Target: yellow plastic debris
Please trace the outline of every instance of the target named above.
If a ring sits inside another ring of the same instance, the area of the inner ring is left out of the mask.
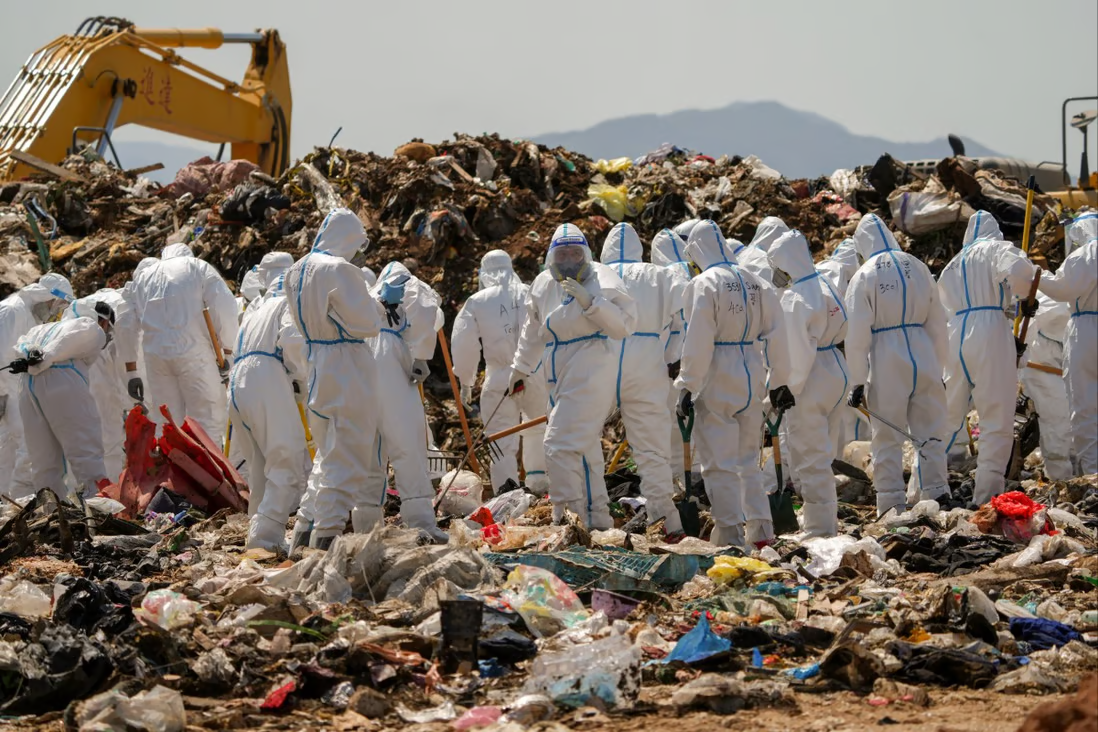
[[[625,171],[632,167],[632,160],[627,157],[622,157],[609,160],[601,159],[594,163],[594,168],[599,172],[604,174],[611,173],[616,173]]]
[[[592,201],[601,207],[608,218],[614,222],[621,222],[629,211],[628,189],[624,184],[616,187],[604,184],[593,184],[588,187],[588,200]]]
[[[775,568],[763,561],[751,558],[726,556],[718,556],[713,567],[707,569],[707,575],[716,582],[727,584],[743,578],[753,579],[763,575],[772,574],[783,574],[784,570]]]

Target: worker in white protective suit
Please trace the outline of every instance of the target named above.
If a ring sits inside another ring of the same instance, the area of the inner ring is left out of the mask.
[[[460,383],[460,396],[464,404],[470,404],[482,352],[486,366],[480,398],[480,411],[486,433],[492,434],[545,415],[548,404],[548,392],[543,366],[539,366],[524,380],[525,388],[511,398],[506,397],[511,362],[517,350],[520,331],[525,320],[526,299],[529,288],[514,272],[510,255],[502,250],[491,250],[482,257],[478,274],[478,290],[463,305],[454,322],[451,343],[453,370]],[[549,493],[544,451],[544,426],[537,426],[520,433],[526,486],[541,495]],[[496,442],[503,456],[490,465],[492,487],[497,490],[509,480],[519,481],[517,457],[520,441],[518,434]]]
[[[667,364],[670,387],[668,391],[668,410],[672,421],[669,427],[670,451],[670,467],[674,481],[681,481],[685,471],[684,452],[682,446],[682,437],[675,416],[679,393],[673,382],[678,375],[681,364],[682,344],[686,328],[683,307],[683,294],[693,274],[685,252],[686,241],[672,229],[663,229],[655,235],[651,243],[650,258],[652,263],[667,268],[672,277],[673,299],[680,306],[672,315],[671,325],[664,351],[664,359]]]
[[[235,348],[236,357],[229,381],[230,414],[234,427],[234,444],[238,444],[250,473],[249,525],[246,548],[285,549],[285,524],[303,492],[305,473],[301,456],[306,437],[294,399],[304,400],[306,395],[304,341],[293,321],[284,291],[284,270],[269,266],[263,272],[265,293],[241,326]]]
[[[377,283],[377,275],[369,266],[362,266],[361,269],[364,278],[368,286],[372,288]]]
[[[371,291],[374,297],[385,304],[385,322],[378,336],[370,341],[374,357],[375,401],[378,417],[378,434],[367,457],[367,478],[358,494],[352,513],[355,532],[367,532],[382,520],[387,482],[386,456],[393,467],[396,487],[401,499],[401,517],[406,525],[425,531],[436,543],[447,543],[448,535],[437,526],[433,504],[434,490],[428,473],[426,419],[419,387],[430,374],[428,363],[433,354],[438,331],[443,322],[439,296],[399,262],[391,262],[384,267]]]
[[[853,407],[864,405],[921,440],[929,440],[920,452],[920,468],[915,477],[920,499],[936,498],[949,493],[946,454],[947,427],[942,365],[947,359],[949,339],[937,285],[926,265],[900,248],[880,217],[870,213],[859,222],[854,238],[859,257],[865,261],[851,280],[845,301],[848,323],[845,345],[851,391],[847,403]],[[891,510],[904,511],[906,500],[903,478],[902,447],[906,438],[878,420],[871,421],[874,479],[879,517]]]
[[[671,443],[668,438],[668,424],[673,422],[667,402],[670,386],[664,348],[674,316],[682,310],[682,290],[668,268],[642,261],[643,247],[637,233],[629,223],[615,224],[606,238],[600,255],[601,262],[611,268],[621,279],[636,308],[635,331],[621,342],[615,341],[611,345],[618,353],[613,405],[620,410],[626,434],[641,482],[640,489],[646,501],[646,510],[650,524],[663,518],[665,534],[674,540],[683,536],[681,520],[672,499],[673,483],[670,462]]]
[[[192,417],[214,441],[222,438],[227,422],[227,393],[225,388],[239,322],[238,308],[234,297],[217,270],[210,264],[195,257],[189,245],[179,243],[166,246],[159,261],[139,269],[126,291],[140,335],[146,375],[155,406],[167,405],[173,419],[181,423],[185,417]],[[126,363],[128,392],[135,401],[144,401],[144,386],[135,361]],[[225,358],[225,368],[220,370],[204,314],[207,307]],[[152,408],[149,415],[156,421],[164,420],[158,408]]]
[[[757,276],[768,286],[772,283],[773,279],[767,257],[770,247],[783,235],[790,231],[789,227],[778,217],[768,216],[761,221],[751,242],[738,252],[733,250],[737,265]]]
[[[847,317],[843,298],[830,282],[815,269],[808,243],[802,233],[793,229],[774,242],[767,251],[769,264],[776,277],[782,272],[790,284],[780,297],[785,315],[791,368],[789,387],[797,403],[785,418],[790,468],[796,475],[803,502],[803,528],[808,536],[835,536],[838,532],[836,485],[831,466],[845,410],[845,397],[849,386],[845,358],[837,346],[846,338]]]
[[[965,419],[973,405],[980,416],[979,450],[973,499],[977,505],[982,505],[1005,490],[1005,474],[1011,453],[1018,378],[1016,361],[1025,348],[1012,333],[1012,319],[1008,319],[1007,312],[1013,313],[1011,293],[1026,297],[1036,269],[1021,250],[1005,240],[994,217],[986,211],[977,211],[969,220],[961,250],[943,269],[937,280],[940,300],[948,315],[949,353],[944,365],[948,426],[953,432],[948,449],[966,432]],[[1021,307],[1028,312],[1024,299]]]
[[[88,372],[108,343],[115,321],[113,310],[103,301],[96,304],[94,318],[84,317],[37,325],[19,339],[15,349],[23,355],[12,368],[13,373],[22,374],[19,395],[21,416],[31,462],[33,491],[51,488],[60,495],[64,493],[64,476],[67,468],[72,474],[78,490],[84,497],[91,497],[111,484],[104,466],[100,419],[89,385]]]
[[[1020,373],[1024,391],[1033,401],[1039,420],[1039,439],[1046,477],[1053,480],[1067,480],[1074,476],[1072,461],[1071,409],[1063,376],[1064,339],[1071,312],[1068,303],[1056,302],[1043,293],[1038,293],[1039,310],[1030,323],[1026,362]]]
[[[282,277],[290,315],[304,340],[307,360],[306,396],[317,454],[297,516],[292,547],[309,545],[326,550],[345,527],[348,514],[367,478],[367,465],[377,430],[377,416],[373,356],[368,340],[379,333],[385,316],[381,304],[372,296],[359,268],[349,261],[370,244],[361,221],[350,209],[338,208],[327,213],[309,253],[295,263]]]
[[[1088,211],[1077,217],[1067,230],[1067,245],[1070,252],[1055,274],[1042,273],[1039,289],[1055,301],[1069,303],[1070,317],[1064,336],[1064,376],[1071,413],[1072,440],[1081,476],[1098,472],[1098,336],[1098,212]]]
[[[136,344],[132,343],[134,333],[113,329],[111,340],[91,365],[86,374],[100,416],[105,468],[108,476],[116,481],[125,466],[125,418],[134,403],[128,396],[124,379],[125,375],[124,360],[127,354],[136,353]],[[90,296],[75,300],[64,312],[62,319],[68,320],[80,317],[97,318],[96,308],[98,303],[103,302],[109,306],[117,319],[121,319],[121,315],[129,307],[120,291],[107,288],[100,290]]]
[[[620,277],[610,268],[593,260],[585,235],[573,224],[561,224],[553,234],[546,257],[546,269],[532,282],[526,304],[526,312],[507,390],[512,395],[543,361],[550,392],[550,410],[543,444],[555,522],[561,520],[566,509],[575,513],[588,528],[605,529],[612,527],[604,478],[604,460],[601,443],[602,426],[612,407],[618,353],[610,341],[623,339],[635,330],[636,306]]]
[[[250,268],[245,274],[241,281],[239,289],[239,294],[236,299],[241,321],[249,305],[263,294],[263,289],[262,279],[258,271],[258,265]]]
[[[763,475],[758,463],[768,365],[756,343],[762,339],[770,359],[770,383],[779,385],[770,391],[770,402],[778,409],[791,409],[796,403],[788,387],[790,358],[780,300],[775,290],[735,265],[728,245],[715,222],[705,221],[692,231],[685,252],[702,272],[691,280],[684,295],[684,315],[688,324],[683,345],[681,369],[674,385],[682,391],[676,412],[685,419],[693,410],[698,418],[694,433],[715,527],[709,541],[721,546],[745,546],[745,520],[748,528],[746,540],[756,544],[774,538],[773,525]]]
[[[71,284],[64,276],[54,273],[47,273],[36,283],[25,286],[0,302],[0,368],[21,355],[14,349],[18,339],[36,325],[51,320],[74,299]],[[20,499],[33,491],[31,466],[20,415],[19,396],[19,378],[7,371],[0,371],[0,494]]]
[[[850,280],[860,267],[854,240],[848,237],[838,244],[829,257],[816,265],[816,269],[838,295],[844,301]],[[869,439],[870,431],[869,424],[858,410],[849,407],[844,401],[840,406],[841,417],[838,431],[833,437],[836,458],[842,459],[845,446],[852,441]]]

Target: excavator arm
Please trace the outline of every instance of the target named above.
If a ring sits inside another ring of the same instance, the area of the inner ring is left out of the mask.
[[[286,49],[275,29],[243,34],[227,34],[215,29],[142,29],[120,19],[98,18],[86,20],[75,34],[62,36],[33,54],[0,101],[0,181],[24,177],[31,169],[11,155],[17,150],[54,164],[75,149],[77,138],[97,139],[97,151],[105,154],[111,132],[124,124],[136,124],[203,141],[231,145],[232,158],[251,160],[268,174],[279,175],[288,167],[292,102]],[[241,81],[235,82],[221,77],[181,57],[172,48],[193,47],[216,49],[227,43],[248,43],[253,55]]]

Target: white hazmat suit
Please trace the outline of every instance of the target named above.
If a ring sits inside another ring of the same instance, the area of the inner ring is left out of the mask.
[[[298,382],[303,396],[306,369],[303,339],[293,321],[283,287],[283,271],[270,266],[263,273],[265,294],[240,327],[235,349],[236,356],[229,382],[230,416],[234,425],[234,444],[238,444],[249,469],[250,482],[249,525],[246,547],[275,550],[283,546],[286,522],[302,494],[305,478],[302,449],[306,439],[296,404],[293,382]]]
[[[90,389],[100,415],[105,467],[109,478],[117,480],[125,466],[125,418],[134,403],[127,394],[125,377],[126,373],[122,354],[135,351],[135,345],[124,345],[136,335],[132,332],[115,329],[113,338],[87,371]],[[95,308],[96,302],[104,302],[111,307],[117,319],[124,316],[128,305],[120,291],[104,288],[90,296],[76,300],[64,313],[63,319],[67,320],[79,317],[97,318]]]
[[[425,372],[419,380],[414,378],[416,368],[424,368],[434,353],[438,330],[443,323],[439,297],[428,285],[417,278],[401,263],[391,262],[384,267],[371,291],[375,298],[382,298],[385,285],[403,282],[403,293],[399,304],[391,310],[397,319],[392,321],[386,313],[387,323],[370,343],[375,361],[374,372],[379,434],[368,457],[368,476],[354,508],[355,531],[368,530],[382,519],[387,481],[386,456],[393,467],[396,487],[401,499],[401,517],[408,526],[424,530],[437,540],[445,541],[447,535],[437,527],[433,504],[434,491],[428,471],[426,417],[418,386],[427,377]]]
[[[854,240],[849,238],[843,240],[833,251],[829,257],[816,265],[816,270],[832,287],[843,301],[851,279],[860,266]],[[870,433],[869,426],[861,413],[847,405],[844,401],[840,407],[842,414],[838,433],[832,437],[836,449],[835,457],[842,459],[846,444],[855,440],[868,440]]]
[[[845,410],[845,396],[849,388],[845,358],[837,346],[846,338],[847,316],[842,297],[830,282],[815,269],[807,240],[798,230],[792,230],[779,238],[768,250],[769,265],[788,274],[791,284],[782,294],[782,307],[785,312],[791,369],[789,386],[796,399],[796,406],[786,415],[787,442],[791,470],[796,476],[804,503],[804,530],[808,536],[833,536],[838,532],[836,487],[831,465]]]
[[[34,491],[50,488],[60,495],[65,493],[63,482],[67,465],[79,490],[86,497],[92,496],[108,481],[104,464],[100,419],[89,385],[87,374],[107,343],[107,335],[94,318],[82,317],[36,326],[18,340],[17,348],[25,357],[38,350],[43,359],[20,378],[20,411],[32,466]]]
[[[1049,372],[1043,369],[1063,370],[1064,338],[1071,311],[1067,303],[1056,302],[1043,293],[1039,293],[1039,310],[1030,323],[1028,345],[1026,353],[1027,361],[1020,374],[1025,393],[1032,399],[1039,418],[1040,445],[1047,477],[1054,480],[1067,480],[1073,476],[1070,407],[1063,375]]]
[[[384,314],[363,279],[361,270],[349,262],[369,241],[359,218],[348,209],[338,208],[328,213],[315,239],[313,249],[286,272],[283,282],[291,316],[305,343],[308,367],[307,396],[317,453],[294,532],[304,538],[310,535],[311,545],[325,548],[343,531],[350,510],[367,478],[367,467],[377,430],[377,419],[373,354],[367,340],[379,334]]]
[[[1055,274],[1042,273],[1039,290],[1055,300],[1068,303],[1071,311],[1064,338],[1064,375],[1071,412],[1072,439],[1081,474],[1086,475],[1098,472],[1098,341],[1098,213],[1088,212],[1078,217],[1068,230],[1067,239],[1074,248]]]
[[[36,325],[50,319],[62,308],[74,299],[71,285],[67,279],[57,273],[47,273],[36,283],[26,286],[0,302],[0,366],[3,366],[22,355],[14,349],[18,339]],[[0,493],[16,499],[25,496],[33,490],[31,466],[20,414],[19,395],[19,377],[6,371],[0,371]]]
[[[140,333],[150,397],[157,405],[166,404],[177,424],[189,416],[198,422],[211,438],[219,440],[224,433],[227,420],[227,396],[203,312],[207,307],[223,351],[230,354],[237,335],[239,312],[236,300],[220,275],[212,265],[195,257],[188,245],[179,243],[166,246],[160,260],[139,270],[127,290]],[[158,409],[152,408],[149,415],[156,421],[164,420]]]
[[[673,313],[669,334],[665,345],[664,358],[671,368],[668,373],[672,383],[668,391],[668,406],[671,422],[669,430],[670,450],[670,465],[674,479],[679,480],[684,474],[685,468],[682,438],[675,416],[675,411],[680,391],[672,384],[681,360],[683,339],[685,335],[686,323],[684,318],[683,301],[685,290],[692,276],[692,270],[685,254],[686,241],[673,230],[663,229],[654,236],[651,245],[650,257],[653,264],[666,267],[672,275],[673,300],[679,304],[679,309]]]
[[[505,399],[510,373],[510,366],[518,347],[519,333],[525,319],[526,298],[529,288],[514,273],[510,256],[503,250],[491,250],[482,257],[478,278],[478,291],[469,297],[455,319],[451,341],[453,367],[466,402],[475,382],[482,351],[486,365],[480,400],[480,411],[484,424],[485,433],[491,434],[544,415],[548,405],[548,390],[544,376],[544,368],[539,365],[524,381],[525,389],[509,399]],[[548,494],[548,479],[545,467],[544,438],[545,426],[539,426],[523,431],[521,443],[527,486],[541,495]],[[518,482],[517,452],[519,447],[519,434],[497,442],[503,456],[490,466],[492,487],[496,490],[509,479]]]
[[[546,259],[547,268],[532,283],[527,297],[525,318],[512,368],[511,384],[533,373],[543,361],[550,392],[550,410],[545,436],[544,447],[554,518],[559,521],[565,509],[575,512],[588,527],[602,529],[612,527],[605,485],[601,436],[603,424],[612,407],[618,353],[609,339],[623,339],[635,330],[636,306],[618,275],[603,264],[591,261],[590,249],[582,232],[575,225],[563,224],[555,230]]]
[[[947,426],[954,431],[947,451],[965,431],[965,418],[974,404],[980,418],[979,450],[973,500],[979,506],[1003,492],[1013,439],[1013,422],[1017,393],[1016,351],[1011,320],[1007,317],[1012,292],[1025,298],[1036,270],[1020,249],[1005,241],[994,217],[986,211],[977,211],[969,220],[962,249],[939,274],[938,287],[941,302],[948,314],[949,350],[944,369],[948,415]]]
[[[621,342],[613,341],[612,346],[618,353],[614,394],[615,406],[620,409],[625,431],[641,482],[640,490],[645,498],[649,522],[664,519],[666,534],[682,533],[681,520],[672,500],[673,486],[667,425],[673,420],[667,403],[670,387],[665,356],[665,344],[671,330],[673,318],[681,311],[683,288],[678,286],[669,268],[642,261],[643,247],[633,227],[627,223],[619,223],[612,228],[603,245],[600,260],[619,275],[636,306],[635,331]]]
[[[790,231],[789,227],[778,217],[768,216],[761,221],[751,242],[738,252],[733,250],[737,264],[741,269],[745,269],[760,278],[765,284],[770,285],[773,281],[772,273],[767,256],[770,247],[783,235]]]
[[[692,394],[697,422],[694,432],[715,527],[710,539],[714,544],[744,546],[744,520],[753,525],[753,534],[761,539],[772,537],[772,518],[759,460],[767,368],[759,341],[763,342],[770,359],[772,384],[788,385],[789,357],[784,319],[778,294],[754,275],[735,266],[728,244],[714,221],[704,221],[692,230],[686,249],[687,256],[703,271],[688,284],[684,297],[686,328],[680,372],[674,386]]]
[[[863,386],[868,407],[921,440],[930,440],[922,451],[916,483],[924,498],[935,498],[949,492],[946,459],[947,428],[942,363],[946,360],[949,338],[936,283],[925,263],[900,250],[893,236],[878,216],[870,213],[859,222],[854,238],[858,253],[864,262],[851,280],[846,296],[848,327],[845,344],[850,385]],[[906,504],[902,459],[903,436],[878,421],[871,422],[874,478],[879,516],[894,508],[902,512]]]

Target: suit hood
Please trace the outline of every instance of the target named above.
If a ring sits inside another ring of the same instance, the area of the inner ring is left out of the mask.
[[[690,235],[685,251],[688,257],[703,271],[713,266],[723,264],[731,265],[735,263],[735,258],[728,243],[716,223],[711,220],[703,220],[696,225]]]
[[[630,224],[623,222],[614,226],[606,237],[600,256],[600,261],[604,264],[612,266],[643,261],[643,247],[639,237],[634,229]]]
[[[1068,254],[1092,241],[1098,239],[1098,212],[1091,210],[1078,216],[1067,230]]]
[[[783,235],[790,231],[784,221],[777,217],[770,216],[763,219],[757,228],[755,235],[748,246],[754,247],[765,253]]]
[[[258,277],[264,288],[270,288],[272,284],[279,276],[293,265],[294,259],[292,255],[287,252],[276,251],[265,254],[256,269]]]
[[[970,216],[963,240],[963,247],[967,247],[980,240],[1003,240],[1004,238],[999,226],[993,215],[983,209]]]
[[[663,266],[687,261],[685,252],[686,242],[671,229],[662,229],[653,237],[651,248],[651,262]]]
[[[162,252],[161,259],[166,261],[171,259],[183,257],[193,258],[195,255],[189,245],[182,243],[177,243],[166,246]]]
[[[770,245],[767,256],[770,267],[780,269],[787,273],[794,282],[815,273],[815,268],[807,240],[799,230],[789,230]]]
[[[320,227],[313,244],[313,251],[322,251],[349,261],[362,249],[368,248],[370,242],[361,221],[356,214],[346,208],[336,208],[329,212]]]
[[[868,214],[861,219],[854,234],[855,247],[858,255],[863,262],[880,252],[886,250],[901,250],[892,233],[878,216],[874,214]]]

